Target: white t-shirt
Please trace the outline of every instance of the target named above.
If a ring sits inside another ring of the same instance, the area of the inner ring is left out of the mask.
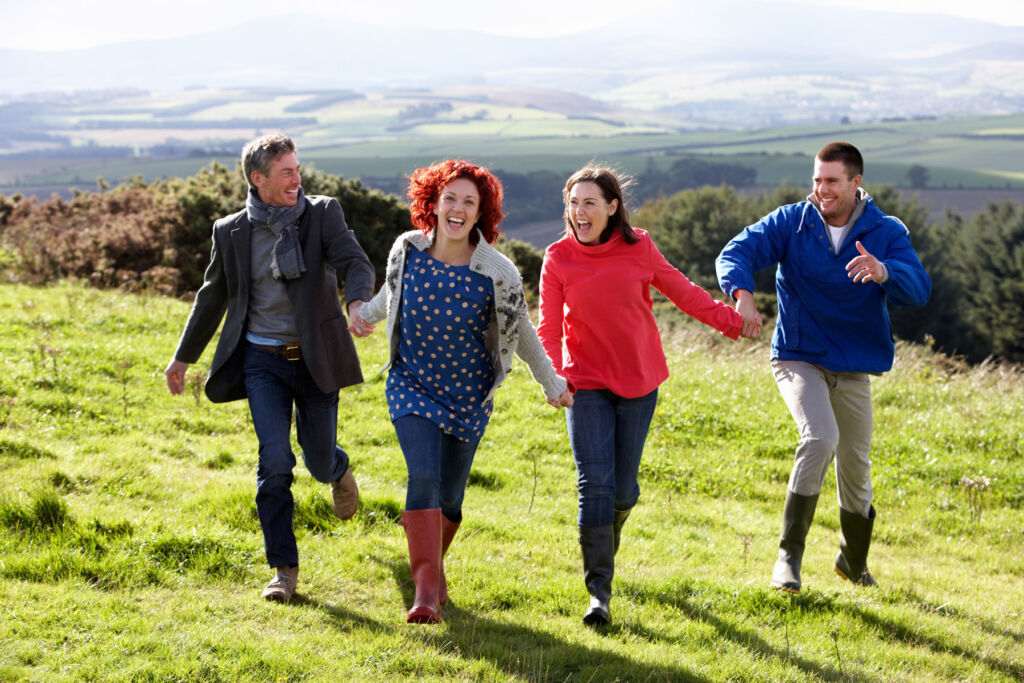
[[[831,239],[835,252],[838,253],[842,244],[844,238],[850,226],[849,224],[843,225],[845,226],[836,227],[826,223],[830,233]]]

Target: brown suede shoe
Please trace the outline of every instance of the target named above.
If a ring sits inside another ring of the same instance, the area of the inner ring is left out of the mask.
[[[334,512],[341,520],[348,520],[354,516],[358,507],[358,486],[350,468],[348,468],[342,477],[331,484],[332,490],[332,503]]]
[[[293,597],[296,590],[299,567],[280,567],[276,568],[276,575],[267,586],[262,593],[262,597],[267,600],[279,602],[289,602]]]

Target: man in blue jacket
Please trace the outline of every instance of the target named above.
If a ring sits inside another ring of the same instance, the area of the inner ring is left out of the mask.
[[[866,565],[875,514],[870,480],[872,421],[869,377],[891,369],[895,353],[886,301],[899,305],[921,306],[930,298],[931,282],[911,245],[908,230],[899,219],[884,214],[861,187],[863,160],[858,149],[848,142],[832,142],[821,149],[815,158],[812,193],[802,202],[781,207],[747,228],[727,244],[715,262],[721,289],[734,300],[745,322],[761,323],[753,298],[754,272],[776,264],[778,318],[771,346],[771,362],[777,385],[798,427],[800,438],[787,490],[779,552],[770,584],[793,594],[801,590],[800,570],[805,540],[828,468],[835,459],[841,532],[834,569],[841,577],[861,586],[877,585]]]
[[[268,562],[276,574],[261,595],[268,600],[287,602],[294,596],[298,577],[298,553],[292,522],[294,503],[290,488],[296,461],[289,442],[293,412],[304,462],[316,480],[331,484],[334,513],[347,520],[358,510],[358,490],[346,452],[336,445],[339,389],[363,381],[359,361],[339,301],[338,280],[342,280],[350,317],[373,295],[374,269],[346,223],[339,202],[327,196],[304,197],[294,142],[281,134],[255,138],[243,148],[242,165],[249,188],[245,209],[214,222],[211,259],[174,356],[164,372],[170,393],[181,394],[188,365],[197,361],[223,319],[223,325],[205,386],[206,395],[215,403],[247,398],[259,446],[256,504]],[[367,329],[353,328],[358,337],[369,333]]]

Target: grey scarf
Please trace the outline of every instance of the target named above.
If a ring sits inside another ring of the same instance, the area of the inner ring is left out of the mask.
[[[250,188],[247,197],[246,208],[249,221],[257,226],[267,226],[277,237],[272,249],[271,267],[274,280],[295,279],[301,276],[306,270],[298,237],[297,224],[306,207],[306,199],[300,186],[296,205],[281,207],[269,205],[261,201],[255,189]]]

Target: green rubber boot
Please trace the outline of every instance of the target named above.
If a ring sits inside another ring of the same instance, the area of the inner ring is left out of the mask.
[[[778,558],[773,570],[771,586],[797,595],[801,589],[800,572],[806,537],[814,514],[819,495],[805,496],[787,490],[787,494],[783,514],[782,534],[779,545]]]

